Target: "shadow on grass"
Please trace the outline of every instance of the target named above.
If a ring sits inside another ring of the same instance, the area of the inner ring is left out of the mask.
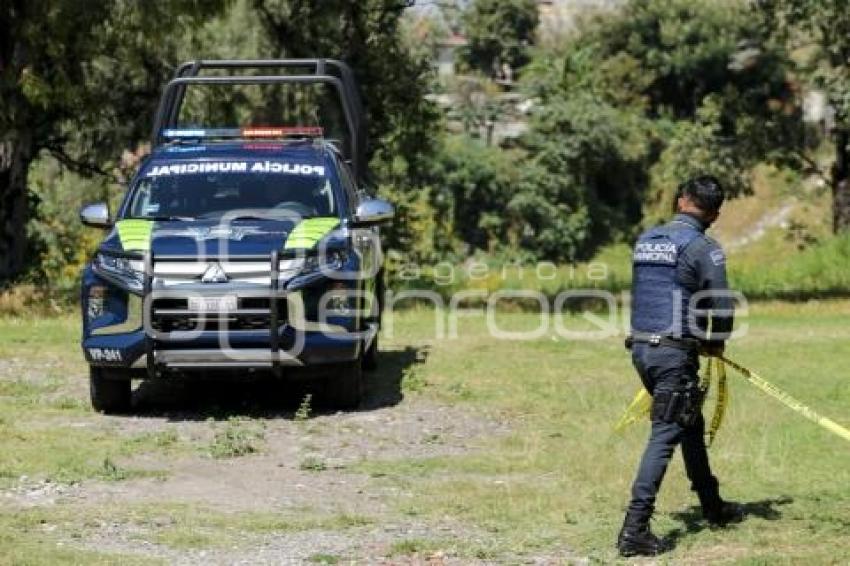
[[[671,517],[684,523],[684,528],[676,528],[665,535],[665,541],[672,549],[684,537],[698,533],[706,529],[721,528],[711,526],[703,519],[700,505],[690,507],[687,511],[672,513]],[[782,514],[779,508],[795,501],[790,497],[785,496],[776,498],[744,503],[741,505],[743,512],[742,522],[751,517],[756,517],[766,520],[777,520],[781,518]],[[722,528],[734,528],[736,523],[733,523]]]
[[[171,421],[224,420],[233,417],[293,418],[307,395],[311,395],[309,416],[332,413],[336,410],[325,403],[323,393],[334,378],[332,370],[291,373],[280,378],[269,375],[234,372],[226,374],[210,374],[180,377],[168,377],[142,381],[133,394],[132,415],[164,417]],[[363,372],[363,398],[359,410],[373,410],[398,404],[403,398],[402,382],[412,366],[424,363],[428,353],[427,349],[408,347],[401,349],[381,351],[378,370]]]

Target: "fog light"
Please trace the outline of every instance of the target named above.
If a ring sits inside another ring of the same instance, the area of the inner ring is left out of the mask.
[[[90,321],[100,317],[104,314],[105,301],[107,296],[107,288],[103,286],[93,286],[89,288],[87,307],[87,316]]]
[[[351,294],[342,282],[335,282],[330,286],[330,290],[326,294],[323,301],[324,307],[328,315],[333,316],[348,316],[352,314],[351,303]]]

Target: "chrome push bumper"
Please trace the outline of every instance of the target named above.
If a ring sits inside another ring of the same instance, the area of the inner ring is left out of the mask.
[[[142,328],[125,329],[119,334],[93,332],[85,338],[83,345],[88,361],[94,365],[107,365],[143,370],[139,376],[154,378],[169,370],[195,370],[252,368],[280,373],[282,369],[352,361],[373,342],[378,332],[378,324],[370,323],[361,331],[352,331],[342,326],[317,324],[303,321],[303,303],[300,296],[280,290],[279,253],[273,250],[269,256],[229,257],[226,261],[264,261],[270,268],[267,287],[255,285],[239,286],[191,285],[191,292],[220,295],[223,290],[239,297],[268,297],[267,308],[239,309],[221,314],[211,313],[199,316],[215,322],[230,315],[263,316],[268,320],[268,327],[248,330],[192,331],[159,332],[150,323],[157,315],[174,316],[174,310],[154,307],[157,298],[179,296],[178,288],[161,289],[159,283],[155,284],[152,253],[144,253],[144,273],[142,297]],[[92,351],[119,351],[117,359],[99,360],[90,355]],[[206,256],[203,261],[217,261],[222,258]],[[200,313],[180,310],[190,317]]]

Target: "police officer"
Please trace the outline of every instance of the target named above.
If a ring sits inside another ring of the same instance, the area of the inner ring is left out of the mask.
[[[716,242],[703,233],[717,219],[725,194],[718,180],[710,176],[698,176],[678,186],[675,203],[676,215],[669,223],[649,230],[641,235],[634,249],[631,328],[632,333],[625,343],[631,348],[633,363],[645,388],[652,394],[651,435],[632,487],[632,496],[617,544],[621,556],[654,555],[665,550],[663,542],[650,532],[649,523],[658,491],[675,447],[681,443],[687,475],[700,501],[704,518],[712,525],[722,525],[741,517],[740,506],[722,501],[717,482],[711,471],[704,441],[704,421],[701,413],[702,401],[698,385],[699,353],[720,354],[733,326],[732,300],[727,291],[724,253]]]

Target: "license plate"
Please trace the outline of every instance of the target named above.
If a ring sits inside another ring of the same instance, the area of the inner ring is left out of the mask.
[[[237,309],[237,300],[236,296],[230,295],[231,296],[211,297],[189,297],[188,302],[188,307],[190,311],[203,312],[215,312],[232,311]]]

